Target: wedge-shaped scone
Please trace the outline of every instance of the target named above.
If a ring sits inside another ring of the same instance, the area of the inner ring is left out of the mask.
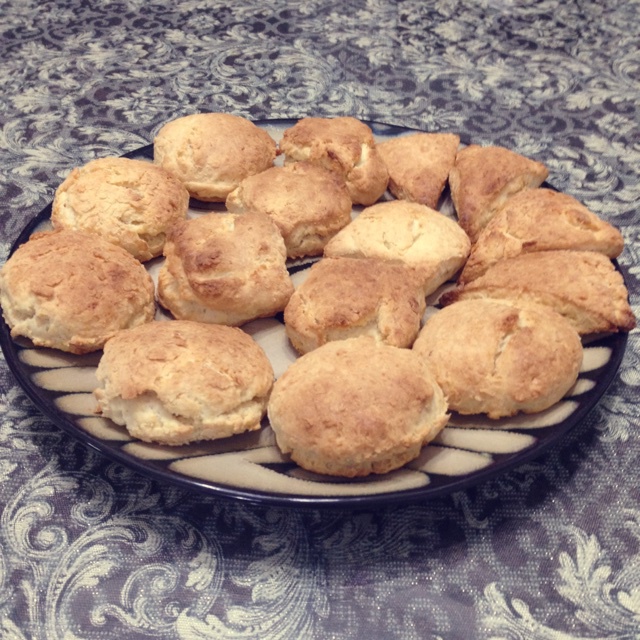
[[[505,205],[490,221],[481,233],[459,278],[460,283],[468,282],[480,276],[494,263],[524,253],[552,250],[580,250],[601,252],[610,258],[616,258],[623,250],[623,237],[619,230],[600,218],[572,196],[544,188],[524,190],[510,198]]]
[[[581,334],[605,332],[630,331],[635,325],[635,319],[628,301],[628,292],[622,276],[608,257],[598,252],[559,250],[524,254],[497,262],[478,278],[443,294],[440,299],[441,304],[448,305],[460,300],[476,298],[487,298],[502,299],[517,302],[537,302],[550,307],[571,321],[576,330]]]
[[[71,353],[82,354],[100,350],[106,341],[120,330],[151,322],[156,311],[153,280],[140,262],[124,249],[93,233],[71,230],[58,230],[35,234],[15,251],[0,270],[0,301],[4,317],[14,338],[22,336],[31,339],[36,346],[55,348]]]
[[[297,162],[283,167],[273,167],[253,176],[245,178],[235,190],[230,193],[226,200],[226,208],[233,213],[259,212],[270,216],[282,234],[290,258],[321,255],[327,241],[351,221],[352,203],[344,179],[339,175],[320,166],[307,162]]]
[[[424,133],[420,132],[400,136],[378,143],[377,147],[389,171],[389,190],[396,198],[424,204],[432,208],[436,208],[447,181],[450,171],[454,164],[460,140],[458,135],[450,133]]]
[[[277,145],[267,132],[246,118],[228,113],[198,113],[181,117],[166,123],[159,131],[154,140],[154,162],[174,174],[185,186],[192,197],[203,201],[224,202],[228,194],[245,178],[273,166],[276,155]]]
[[[548,170],[545,165],[503,147],[471,145],[460,150],[457,154],[455,163],[449,175],[451,194],[460,224],[470,237],[472,244],[476,242],[481,231],[500,208],[506,203],[507,199],[524,189],[538,187],[548,178]]]
[[[180,445],[195,441],[223,438],[246,431],[258,429],[265,412],[274,377],[272,366],[261,347],[247,334],[237,328],[184,321],[155,321],[145,326],[121,332],[107,342],[96,373],[99,385],[94,391],[100,414],[127,428],[131,435],[145,441],[171,445]]]
[[[570,322],[554,311],[542,305],[528,304],[521,306],[507,301],[486,299],[470,299],[460,301],[442,309],[428,319],[414,344],[413,351],[424,359],[448,400],[449,408],[461,414],[486,414],[493,419],[514,415],[520,412],[533,413],[545,410],[560,400],[575,384],[582,362],[583,352],[580,338]]]
[[[343,258],[324,258],[311,267],[305,281],[296,289],[285,309],[284,316],[286,332],[293,345],[299,353],[306,353],[330,341],[344,339],[361,335],[368,335],[381,342],[398,347],[410,347],[417,335],[426,304],[420,281],[412,270],[403,263],[370,258]]]
[[[376,204],[363,210],[358,217],[328,242],[324,252],[325,257],[370,257],[389,260],[399,260],[410,266],[421,279],[425,295],[430,294],[457,273],[467,259],[470,249],[470,241],[466,234],[456,222],[443,214],[424,205],[399,200]]]
[[[418,456],[423,446],[437,435],[448,421],[446,400],[422,358],[410,350],[384,345],[366,336],[328,343],[296,360],[275,383],[268,405],[268,415],[279,448],[301,466],[316,473],[348,477],[357,477],[385,473],[400,467]]]
[[[257,318],[271,316],[284,309],[294,288],[286,267],[286,251],[283,239],[274,223],[266,214],[252,213],[243,214],[211,213],[177,223],[170,231],[164,250],[166,259],[158,274],[158,301],[178,319],[229,325],[240,325]]]
[[[343,176],[354,204],[370,205],[377,201],[385,192],[388,182],[388,173],[387,168],[376,147],[372,131],[368,125],[353,117],[318,118],[308,117],[300,120],[284,132],[278,147],[285,157],[285,164],[301,161],[308,161],[322,166]]]

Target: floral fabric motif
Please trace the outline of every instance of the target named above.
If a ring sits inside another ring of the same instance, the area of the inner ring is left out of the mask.
[[[535,461],[474,488],[428,503],[360,511],[281,509],[215,500],[158,484],[107,460],[62,433],[36,410],[2,361],[0,365],[0,637],[14,640],[260,638],[547,639],[632,638],[640,627],[640,508],[638,504],[640,348],[636,331],[632,332],[619,374],[604,399],[561,445]],[[454,131],[475,142],[501,144],[548,163],[551,182],[621,228],[627,245],[619,261],[628,281],[633,309],[640,316],[640,187],[639,182],[640,26],[638,1],[476,0],[389,0],[224,2],[123,0],[89,4],[78,0],[0,1],[0,64],[1,261],[25,223],[50,200],[56,187],[72,168],[96,157],[121,154],[149,143],[165,121],[196,111],[228,111],[256,119],[346,115],[426,130]]]

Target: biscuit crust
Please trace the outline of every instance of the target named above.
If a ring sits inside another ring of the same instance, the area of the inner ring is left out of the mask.
[[[459,135],[448,133],[425,133],[419,132],[396,137],[377,144],[378,149],[389,171],[389,190],[396,198],[423,204],[435,209],[447,183],[450,170],[454,164],[460,141]]]
[[[296,289],[285,309],[284,316],[286,332],[294,347],[300,353],[306,353],[330,341],[363,335],[368,335],[380,342],[398,347],[410,347],[417,335],[426,305],[420,282],[413,271],[403,263],[369,258],[324,258],[311,267],[307,279]]]
[[[400,467],[418,456],[422,447],[436,436],[448,421],[447,406],[441,390],[420,358],[410,350],[383,345],[368,337],[359,337],[329,343],[300,357],[275,383],[268,406],[268,415],[280,449],[302,467],[316,473],[347,477],[357,477],[385,473]]]
[[[352,117],[319,118],[309,117],[300,120],[291,127],[285,130],[278,147],[285,156],[285,164],[301,161],[308,161],[322,166],[344,177],[352,200],[354,204],[370,205],[377,201],[386,191],[389,176],[387,168],[376,146],[372,131],[364,122]]]
[[[324,253],[325,257],[370,257],[388,260],[399,260],[411,267],[421,279],[425,295],[432,293],[442,284],[455,275],[464,264],[469,254],[471,244],[466,234],[456,222],[441,213],[421,204],[398,200],[376,204],[363,210],[358,217],[327,243]]]
[[[320,166],[307,162],[297,162],[283,167],[273,167],[253,176],[245,178],[235,190],[230,193],[226,200],[226,208],[233,213],[259,212],[269,215],[282,234],[289,258],[321,255],[328,240],[351,221],[352,202],[344,180],[341,176]]]
[[[622,276],[607,256],[597,252],[558,250],[521,254],[515,257],[497,262],[478,278],[443,294],[439,301],[444,305],[469,298],[490,298],[544,304],[569,319],[579,334],[625,331],[629,331],[635,327],[636,322],[628,300],[628,292]]]
[[[185,321],[157,321],[119,333],[106,344],[96,374],[100,386],[94,390],[100,414],[127,428],[131,435],[145,441],[171,445],[179,445],[196,441],[223,438],[246,431],[259,429],[274,378],[272,367],[264,352],[254,340],[240,329],[219,325],[210,325]]]
[[[472,244],[476,242],[481,231],[495,214],[507,201],[513,195],[526,188],[537,188],[545,181],[549,173],[547,167],[542,163],[526,157],[504,147],[470,145],[458,151],[454,165],[449,175],[451,194],[460,224],[470,237]]]
[[[161,128],[154,140],[154,162],[173,173],[185,186],[192,197],[203,201],[224,202],[227,196],[246,177],[265,170],[273,165],[276,155],[276,143],[267,132],[241,116],[223,113],[199,113],[178,118],[167,123]]]
[[[460,283],[468,282],[480,276],[492,265],[500,260],[510,258],[523,253],[552,250],[565,250],[594,251],[602,253],[610,258],[615,258],[622,252],[624,243],[621,232],[599,217],[570,195],[543,188],[524,190],[511,197],[502,208],[489,222],[480,234],[472,250],[459,279]]]
[[[124,248],[140,261],[146,261],[161,255],[168,229],[174,222],[186,218],[189,201],[189,194],[181,182],[166,170],[149,162],[119,157],[95,159],[80,168],[75,168],[57,189],[53,200],[51,218],[54,229],[74,229],[95,233]]]
[[[4,316],[13,337],[22,336],[31,339],[36,346],[49,347],[77,354],[99,350],[117,331],[148,322],[153,319],[155,312],[154,289],[153,281],[143,266],[125,250],[96,235],[80,231],[60,230],[34,234],[27,242],[19,247],[0,270],[0,299]]]
[[[164,252],[166,259],[158,274],[158,301],[178,319],[230,325],[240,325],[257,318],[268,317],[284,309],[294,289],[286,267],[286,251],[283,239],[274,223],[267,215],[256,213],[239,214],[223,213],[211,213],[176,224],[169,233]]]
[[[473,299],[460,301],[439,311],[427,321],[413,347],[413,351],[425,360],[447,398],[451,409],[461,414],[485,414],[494,419],[514,415],[520,412],[533,413],[545,410],[560,400],[576,382],[583,356],[582,345],[579,335],[567,320],[547,307],[536,305],[519,306],[502,300]]]

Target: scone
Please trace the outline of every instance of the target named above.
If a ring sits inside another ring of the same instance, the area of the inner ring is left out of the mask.
[[[75,168],[57,189],[52,204],[51,221],[55,229],[73,229],[95,233],[124,248],[140,261],[147,261],[162,254],[167,230],[174,222],[186,218],[190,195],[180,181],[167,171],[148,162],[120,157],[109,157],[94,160],[79,168]]]
[[[285,164],[301,161],[309,161],[333,171],[344,177],[353,204],[371,205],[385,193],[388,183],[388,171],[376,147],[375,141],[370,127],[363,122],[353,117],[343,117],[327,118],[307,117],[300,120],[291,127],[285,130],[279,145],[280,152],[285,155]]]
[[[439,311],[428,319],[412,349],[429,367],[448,400],[449,408],[461,414],[485,414],[494,419],[514,415],[520,412],[533,413],[545,410],[560,400],[576,382],[582,361],[583,351],[579,335],[567,320],[547,307],[536,305],[517,306],[507,301],[484,299],[462,300]]]
[[[284,316],[286,332],[294,347],[300,353],[306,353],[330,341],[363,335],[368,335],[380,342],[398,347],[410,347],[417,335],[426,305],[420,282],[412,270],[402,263],[369,258],[324,258],[312,266],[306,279],[294,292],[285,309]]]
[[[121,332],[106,343],[96,374],[99,385],[93,392],[98,402],[98,412],[120,425],[125,426],[131,435],[145,441],[171,445],[180,445],[195,441],[216,439],[259,428],[265,411],[274,376],[272,367],[264,352],[250,336],[237,328],[184,321],[157,321]]]
[[[397,200],[376,204],[363,210],[359,216],[327,243],[323,254],[328,257],[371,257],[389,260],[400,260],[412,268],[421,279],[425,296],[431,293],[458,272],[468,257],[471,245],[468,236],[455,221],[425,205]]]
[[[158,301],[178,319],[237,326],[257,318],[271,316],[283,310],[293,292],[293,286],[286,267],[286,251],[283,239],[274,223],[267,215],[255,213],[240,214],[222,213],[209,213],[177,224],[171,229],[164,250],[166,259],[158,273]]]
[[[436,209],[440,198],[447,183],[449,173],[454,164],[460,140],[459,135],[448,133],[426,133],[418,132],[389,139],[376,145],[389,171],[388,189],[396,198],[420,203]]]
[[[288,258],[321,255],[327,241],[351,221],[352,202],[343,177],[320,166],[305,162],[298,162],[282,167],[273,167],[253,176],[245,178],[235,190],[230,193],[226,200],[226,208],[233,213],[259,212],[269,215],[279,229],[284,239]]]
[[[635,327],[635,319],[628,301],[628,293],[622,276],[608,257],[598,252],[559,250],[521,254],[515,257],[497,262],[478,278],[443,294],[439,301],[444,305],[469,298],[489,298],[509,300],[517,302],[528,301],[547,305],[570,320],[577,331],[582,335],[591,333],[629,331]]]
[[[503,147],[471,145],[460,150],[457,154],[455,163],[449,175],[449,182],[452,198],[460,224],[470,237],[472,244],[476,242],[481,231],[509,198],[525,188],[537,188],[548,178],[548,170],[545,165]]]
[[[610,258],[616,258],[623,250],[623,237],[619,230],[599,217],[570,195],[543,188],[523,190],[509,199],[484,228],[472,250],[459,279],[460,283],[468,282],[480,276],[492,265],[500,260],[510,258],[523,253],[551,250],[585,250],[601,252]]]
[[[0,271],[0,300],[4,316],[13,337],[23,336],[30,339],[37,346],[54,348],[77,354],[81,354],[101,349],[106,341],[120,330],[151,321],[155,313],[154,288],[153,281],[141,263],[125,250],[96,235],[80,231],[60,230],[35,234],[15,251]]]
[[[161,128],[154,140],[154,162],[174,174],[185,186],[192,197],[202,201],[224,202],[227,196],[245,178],[273,166],[276,155],[276,143],[268,133],[249,120],[240,116],[223,113],[199,113],[178,118],[167,123]]]
[[[302,356],[288,368],[275,384],[268,404],[268,415],[279,448],[302,467],[313,472],[336,476],[355,477],[386,473],[403,465],[418,456],[422,447],[439,433],[449,419],[445,398],[421,358],[410,350],[387,346],[368,337],[359,337],[330,343]]]

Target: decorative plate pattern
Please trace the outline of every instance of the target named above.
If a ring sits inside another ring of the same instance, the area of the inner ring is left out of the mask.
[[[94,374],[101,353],[77,356],[49,349],[35,348],[28,341],[11,339],[8,328],[3,320],[0,326],[0,341],[7,361],[19,383],[44,414],[61,428],[107,456],[151,477],[196,490],[242,500],[280,505],[372,506],[377,504],[427,499],[464,488],[539,455],[580,422],[597,403],[618,371],[627,341],[626,333],[593,338],[585,343],[585,357],[577,383],[564,399],[545,412],[494,421],[481,417],[454,417],[436,440],[425,447],[418,458],[401,469],[385,475],[356,480],[341,480],[305,472],[278,451],[272,431],[266,422],[261,430],[217,441],[174,447],[149,444],[131,438],[124,428],[96,415],[92,390],[97,384]],[[288,342],[281,317],[253,321],[242,327],[264,348],[278,377],[296,357],[296,353]],[[37,228],[48,225],[51,209],[49,204],[24,229],[12,248],[12,253]],[[369,123],[378,139],[405,134],[411,130],[377,123]],[[276,140],[293,120],[258,121]],[[294,282],[300,283],[313,260],[291,262],[290,269]],[[150,144],[125,156],[151,160],[153,149]],[[444,214],[453,215],[450,202],[446,197],[439,208]],[[189,215],[202,214],[201,204],[193,203]],[[153,275],[159,263],[156,259],[148,268]],[[222,207],[212,204],[207,210]]]

